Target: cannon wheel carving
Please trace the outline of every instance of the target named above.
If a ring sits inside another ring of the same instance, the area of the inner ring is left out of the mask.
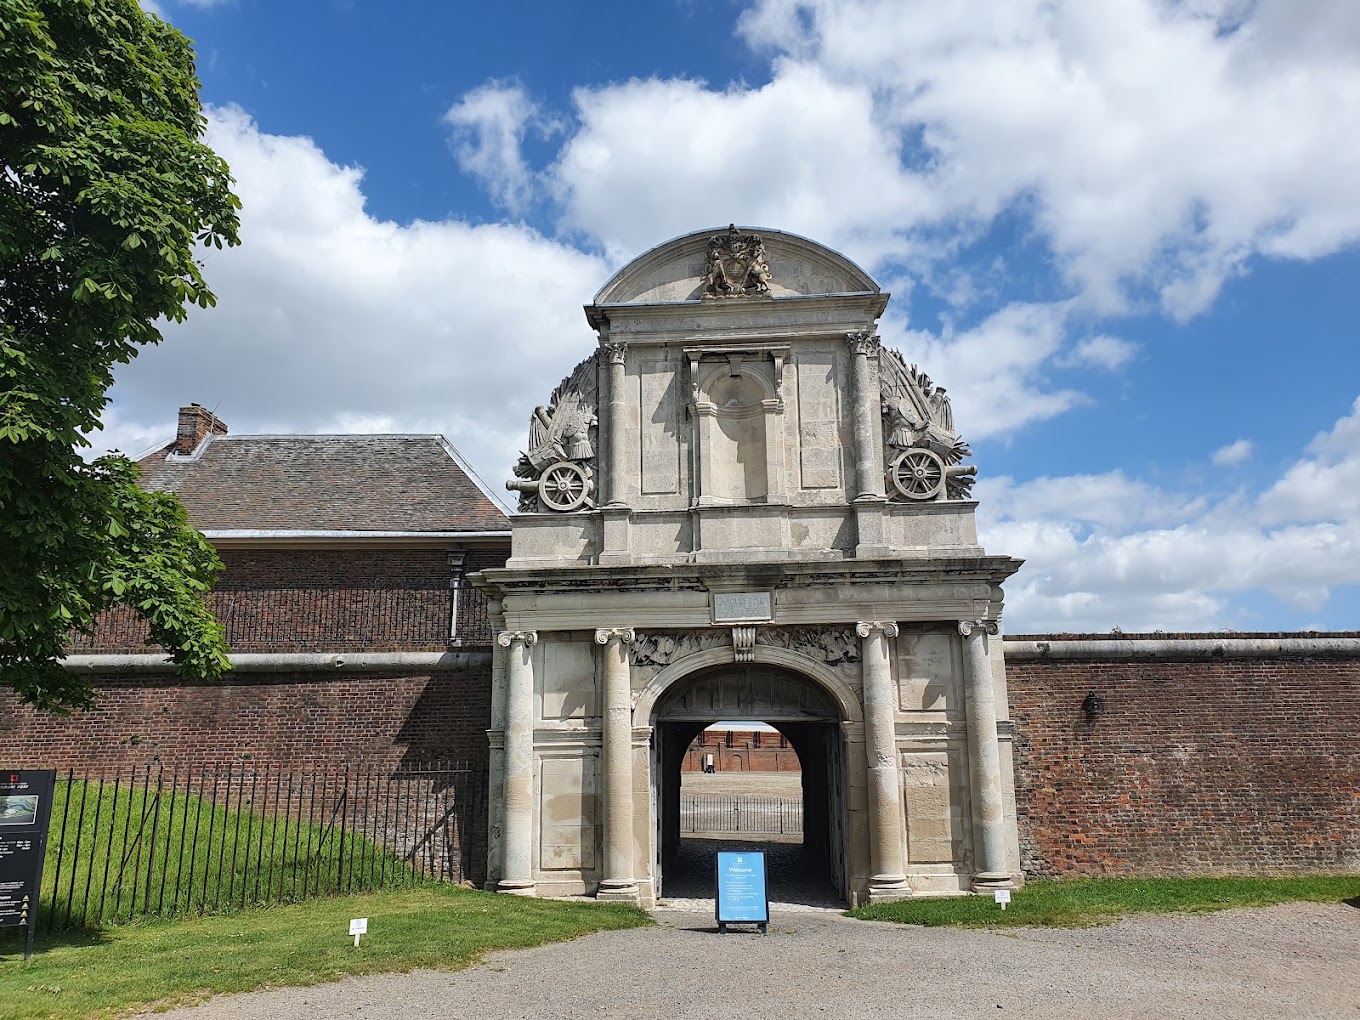
[[[909,448],[899,453],[892,462],[889,473],[890,480],[895,490],[909,500],[926,500],[936,498],[943,491],[946,475],[944,461],[931,450],[920,448]]]
[[[567,512],[578,510],[586,503],[590,493],[591,481],[586,469],[576,463],[564,461],[551,465],[545,469],[539,481],[538,488],[539,499],[543,506],[554,511]]]

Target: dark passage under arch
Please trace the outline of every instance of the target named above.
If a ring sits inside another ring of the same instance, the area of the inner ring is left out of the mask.
[[[845,752],[840,713],[834,700],[814,681],[788,669],[766,664],[726,664],[705,669],[679,680],[658,699],[652,721],[652,782],[658,854],[655,863],[659,897],[713,895],[707,858],[719,843],[696,849],[690,840],[683,855],[680,811],[683,759],[692,741],[709,725],[720,721],[769,723],[788,739],[800,759],[803,830],[802,847],[781,846],[771,852],[771,896],[777,899],[782,893],[798,900],[847,902],[847,809]]]

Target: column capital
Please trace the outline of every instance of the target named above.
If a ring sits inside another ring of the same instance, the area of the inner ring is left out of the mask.
[[[624,342],[613,341],[602,344],[601,349],[607,354],[610,365],[624,365],[628,344]]]
[[[519,643],[526,647],[534,645],[538,639],[538,633],[534,631],[515,631],[508,630],[500,632],[497,636],[497,645],[506,648],[512,647],[515,643]]]
[[[965,620],[958,622],[958,631],[963,636],[968,636],[976,629],[989,635],[994,636],[999,633],[999,626],[996,621],[988,620]]]
[[[897,622],[869,621],[861,621],[856,624],[856,633],[862,638],[870,637],[875,631],[882,631],[885,638],[896,638],[900,632]]]
[[[881,338],[871,330],[850,332],[846,334],[846,340],[852,355],[868,355],[877,351],[881,345]]]
[[[632,644],[636,639],[636,631],[632,628],[599,628],[594,631],[594,642],[600,645],[606,645],[612,640],[617,640],[625,645]]]

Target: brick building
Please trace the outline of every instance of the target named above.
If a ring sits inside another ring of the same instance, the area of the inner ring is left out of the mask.
[[[721,727],[709,727],[693,739],[681,763],[681,772],[781,772],[796,773],[802,771],[797,754],[785,735],[773,729],[741,729]]]

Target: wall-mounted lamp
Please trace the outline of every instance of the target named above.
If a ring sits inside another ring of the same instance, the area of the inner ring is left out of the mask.
[[[1093,721],[1102,714],[1104,707],[1104,699],[1094,691],[1090,691],[1084,698],[1081,706],[1087,720]]]

